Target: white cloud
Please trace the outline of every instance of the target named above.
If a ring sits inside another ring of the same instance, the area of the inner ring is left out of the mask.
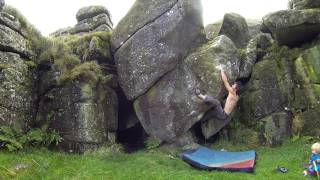
[[[46,35],[60,28],[76,25],[75,13],[82,7],[90,5],[103,5],[109,9],[112,15],[112,19],[115,25],[125,15],[134,2],[134,0],[27,0],[6,0],[6,3],[12,5],[21,11],[31,23],[35,25],[44,35]],[[231,12],[235,12],[240,14],[247,18],[258,19],[270,12],[282,9],[286,9],[287,0],[202,0],[203,8],[203,16],[204,24],[212,23],[222,18],[225,13]]]

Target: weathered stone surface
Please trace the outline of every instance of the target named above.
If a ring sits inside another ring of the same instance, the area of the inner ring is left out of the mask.
[[[250,77],[253,67],[257,61],[259,59],[263,57],[265,53],[265,51],[272,43],[272,39],[270,35],[269,34],[265,34],[259,33],[255,38],[251,39],[247,46],[245,53],[245,55],[241,61],[240,70],[239,76],[236,78],[241,79],[247,79]],[[226,121],[227,120],[221,120],[214,118],[212,118],[206,121],[202,122],[201,121],[201,126],[202,132],[205,138],[208,139],[217,133],[230,122],[231,118]],[[209,111],[206,113],[210,113],[210,109]]]
[[[62,28],[55,31],[56,32],[50,33],[50,35],[48,36],[53,37],[57,37],[69,35],[71,30],[74,28],[72,27],[65,27],[67,28]]]
[[[5,1],[4,0],[0,0],[0,11],[2,11],[4,4],[5,6]]]
[[[289,100],[293,92],[293,82],[291,65],[289,60],[285,59],[278,59],[270,54],[267,54],[262,61],[259,62],[254,66],[252,74],[246,91],[240,99],[238,106],[238,117],[241,121],[250,126],[255,126],[260,119],[270,114],[275,112],[279,112],[283,111],[289,107]]]
[[[252,19],[248,19],[246,20],[247,22],[249,32],[249,36],[250,38],[248,39],[251,39],[255,37],[261,33],[262,21],[260,20]]]
[[[313,39],[319,34],[320,30],[320,9],[310,9],[306,10],[284,10],[269,14],[263,18],[263,23],[266,30],[271,32],[273,37],[277,40],[280,45],[295,46],[300,45]]]
[[[319,62],[320,54],[320,46],[317,45],[303,52],[299,58],[295,60],[295,72],[296,84],[294,96],[294,109],[296,110],[295,115],[293,122],[293,127],[294,133],[307,135],[316,136],[320,135],[319,128],[320,128],[319,123],[320,124],[319,118],[315,118],[320,115],[320,84],[320,66]]]
[[[290,0],[288,5],[289,7],[289,9],[294,9],[299,10],[303,9],[320,8],[320,1],[316,0]]]
[[[249,40],[249,33],[248,26],[245,19],[240,15],[235,13],[227,13],[226,15],[225,13],[223,20],[207,26],[205,29],[206,30],[207,38],[212,40],[213,39],[219,35],[225,35],[229,37],[235,44],[238,48],[245,47],[247,44]]]
[[[89,61],[96,60],[98,63],[103,64],[114,64],[111,53],[111,48],[109,43],[105,43],[103,40],[98,37],[94,36],[91,40],[89,44],[89,46],[86,52],[84,53],[83,58],[84,61]]]
[[[265,51],[268,47],[272,45],[272,37],[268,34],[261,34],[263,33],[259,34],[254,38],[250,40],[246,48],[245,52],[245,56],[241,64],[240,70],[240,74],[239,78],[241,79],[250,77],[254,64],[256,63],[258,59],[262,58],[265,53]]]
[[[214,118],[210,118],[212,119],[208,119],[207,121],[201,122],[201,126],[202,134],[204,135],[205,139],[208,139],[217,133],[230,122],[231,118],[230,118],[226,120],[222,120]],[[210,111],[212,110],[208,110]],[[209,113],[211,112],[207,112]]]
[[[76,16],[78,23],[73,27],[69,27],[60,29],[50,34],[51,37],[57,37],[70,35],[82,35],[91,32],[95,32],[104,31],[111,32],[112,30],[113,25],[109,11],[104,7],[102,6],[90,6],[82,8],[78,11],[78,12]]]
[[[220,77],[220,70],[217,68],[220,64],[225,66],[225,70],[231,82],[237,78],[239,71],[239,60],[236,48],[232,41],[225,36],[219,36],[211,43],[201,47],[187,57],[182,64],[165,76],[158,82],[144,95],[138,98],[134,103],[136,113],[141,123],[148,134],[161,140],[169,142],[174,140],[175,138],[180,137],[188,131],[194,124],[200,120],[203,114],[211,107],[197,98],[194,90],[199,89],[208,94],[219,99],[226,93]]]
[[[29,50],[28,42],[24,37],[15,31],[5,26],[0,24],[0,49],[1,51],[17,53],[23,57],[30,58],[30,56],[32,53],[30,49]]]
[[[43,96],[40,102],[40,107],[37,119],[42,121],[46,120],[52,128],[56,129],[63,138],[63,142],[62,146],[67,150],[78,151],[82,152],[95,147],[103,143],[108,141],[107,132],[115,132],[117,129],[117,115],[118,117],[117,108],[117,97],[114,91],[111,88],[93,87],[86,83],[76,83],[57,88],[51,90]]]
[[[133,100],[144,93],[160,78],[165,74],[173,69],[188,53],[193,48],[197,46],[203,29],[201,17],[201,12],[200,1],[183,0],[177,2],[173,7],[153,21],[140,29],[117,50],[115,54],[115,59],[119,77],[119,82],[128,99]],[[151,9],[147,9],[144,11],[151,11]],[[121,29],[120,25],[117,29]],[[113,42],[113,44],[117,44],[117,42]],[[130,13],[126,16],[131,16]]]
[[[117,49],[125,42],[134,34],[139,30],[145,26],[151,23],[174,7],[178,1],[179,0],[160,0],[156,1],[142,0],[137,0],[131,8],[127,14],[118,24],[113,33],[112,41],[114,49]],[[141,13],[141,12],[145,12],[146,13]]]
[[[118,129],[118,98],[116,92],[112,89],[118,86],[113,79],[112,62],[113,64],[112,56],[109,51],[110,41],[110,34],[106,32],[95,33],[91,32],[84,35],[73,35],[58,37],[55,40],[61,43],[62,52],[69,48],[67,52],[60,57],[47,62],[45,61],[39,65],[39,86],[38,90],[40,98],[39,103],[39,108],[37,116],[37,123],[39,126],[52,128],[58,131],[63,138],[61,148],[67,151],[74,152],[82,152],[95,149],[105,143],[115,143],[116,139],[116,133]],[[72,57],[74,62],[68,64],[65,59]],[[92,68],[86,68],[83,63],[87,63],[87,67],[92,65]]]
[[[291,133],[291,122],[292,122],[291,118],[292,118],[290,113],[286,112],[281,112],[277,113],[274,113],[260,120],[264,123],[263,133],[263,137],[264,137],[266,142],[269,146],[273,146],[281,144],[286,138],[290,137]]]
[[[217,21],[219,22],[216,22],[212,24],[208,24],[205,28],[206,38],[210,40],[212,40],[218,36],[219,36],[220,29],[222,24],[222,21]]]
[[[76,20],[77,18],[78,22],[82,21],[86,19],[89,19],[102,14],[106,14],[109,18],[110,16],[110,14],[108,10],[103,6],[87,6],[89,7],[84,7],[79,10],[76,15]]]
[[[27,33],[25,29],[23,28],[21,24],[16,18],[11,15],[4,12],[0,12],[0,24],[1,24],[8,27],[9,28],[19,33],[24,37],[27,37]]]
[[[18,54],[7,52],[0,52],[0,126],[3,125],[14,127],[20,129],[27,129],[31,122],[34,117],[36,97],[35,94],[35,79],[34,75],[32,71],[25,62]]]
[[[249,40],[249,35],[248,26],[245,19],[240,15],[235,13],[228,13],[224,15],[223,23],[220,30],[220,35],[225,35],[229,37],[235,44],[238,47],[245,47],[247,44]]]
[[[70,30],[70,34],[85,33],[83,32],[97,31],[96,29],[98,28],[105,31],[105,30],[110,31],[112,30],[112,23],[108,15],[104,14],[99,14],[99,15],[89,18],[83,20],[79,22]],[[103,29],[99,26],[101,26],[104,25],[108,27],[108,29],[105,28]]]

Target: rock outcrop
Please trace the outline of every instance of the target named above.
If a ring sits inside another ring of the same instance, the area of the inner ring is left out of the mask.
[[[118,96],[116,92],[117,87],[116,76],[110,42],[112,24],[110,18],[110,14],[106,8],[99,6],[91,6],[80,9],[77,14],[77,19],[79,22],[75,27],[71,28],[65,33],[55,33],[51,44],[40,60],[39,71],[39,107],[37,115],[37,124],[55,129],[61,135],[63,139],[61,146],[64,150],[71,152],[82,152],[95,149],[103,144],[107,143],[111,144],[116,142],[117,137],[116,133],[118,129]],[[77,31],[78,27],[84,25],[91,28],[84,29]],[[100,25],[108,25],[107,29],[99,28]]]
[[[245,50],[245,52],[242,52],[244,57],[243,57],[240,69],[240,72],[239,79],[244,79],[249,78],[252,72],[253,67],[257,60],[262,58],[265,54],[265,52],[267,49],[267,48],[271,46],[273,41],[271,35],[269,34],[264,34],[260,33],[250,40]]]
[[[305,9],[320,8],[320,2],[317,0],[289,0],[289,4],[288,2],[289,9],[297,9],[295,10]]]
[[[8,6],[4,6],[4,0],[0,1],[0,125],[26,130],[31,126],[43,129],[54,129],[64,138],[60,146],[65,150],[71,152],[82,152],[95,149],[104,144],[109,145],[117,142],[117,136],[135,136],[125,131],[131,128],[145,136],[142,126],[148,135],[161,141],[181,145],[191,144],[199,138],[209,139],[229,124],[228,130],[232,141],[252,145],[264,144],[274,146],[279,144],[292,135],[320,136],[320,85],[320,36],[320,3],[315,0],[290,0],[289,9],[271,13],[263,18],[263,22],[251,21],[247,24],[246,20],[238,14],[229,13],[225,15],[223,21],[209,25],[204,29],[202,23],[200,0],[138,0],[112,33],[112,23],[109,11],[101,6],[91,6],[80,9],[76,16],[78,22],[75,26],[59,30],[53,33],[50,40],[42,37],[17,11]],[[205,120],[204,116],[211,111],[211,105],[205,103],[196,96],[196,91],[215,97],[223,103],[227,93],[220,76],[220,68],[224,69],[231,84],[239,79],[246,84],[235,111],[226,122],[213,118]]]
[[[206,30],[207,38],[211,40],[220,35],[225,35],[231,39],[235,44],[238,48],[242,48],[246,46],[249,40],[249,33],[248,26],[245,19],[240,15],[235,13],[229,13],[225,14],[223,19],[221,22],[217,22],[213,24],[208,25],[205,29]]]
[[[156,82],[164,75],[174,69],[187,55],[190,50],[198,45],[201,39],[201,34],[203,29],[201,17],[201,4],[199,0],[193,1],[189,0],[173,1],[150,1],[138,0],[128,14],[119,24],[115,29],[113,34],[112,41],[114,49],[114,53],[117,69],[119,76],[119,82],[126,95],[129,100],[133,100],[142,95]],[[141,15],[141,9],[152,14],[149,15]]]
[[[286,45],[291,47],[293,46],[297,46],[310,41],[316,37],[320,31],[320,9],[308,9],[306,10],[284,10],[269,14],[263,18],[263,24],[265,27],[264,32],[271,32],[273,37],[277,40],[280,45]]]
[[[4,7],[3,11],[0,12],[0,86],[0,126],[8,126],[19,129],[26,130],[29,128],[35,115],[36,90],[35,86],[36,78],[34,69],[35,65],[32,58],[33,51],[32,53],[29,37],[30,38],[26,32],[29,25],[27,22],[20,22],[20,14],[14,9],[10,7]],[[1,11],[5,1],[1,0],[0,5]],[[26,26],[21,26],[22,23]]]
[[[192,53],[175,69],[165,76],[150,89],[147,93],[136,100],[134,106],[139,119],[147,133],[163,141],[171,141],[187,132],[194,124],[200,120],[203,115],[210,107],[197,98],[194,90],[199,89],[218,99],[222,99],[225,93],[225,89],[221,80],[219,66],[224,66],[231,82],[238,77],[240,62],[235,45],[230,39],[225,36],[219,36],[212,42],[201,46]]]
[[[111,16],[109,12],[105,7],[101,6],[89,6],[87,7],[82,8],[77,12],[76,16],[78,23],[73,27],[66,28],[58,30],[50,35],[54,37],[55,37],[63,35],[76,34],[81,34],[91,32],[107,31],[108,32],[112,31],[113,24],[111,20]]]
[[[316,45],[303,51],[298,58],[294,61],[295,77],[294,99],[293,108],[294,106],[293,130],[295,134],[302,134],[312,136],[320,136],[319,127],[320,122],[318,116],[320,116],[320,90],[319,86],[320,80],[320,67],[319,62],[320,54],[320,50],[319,39],[316,44]]]

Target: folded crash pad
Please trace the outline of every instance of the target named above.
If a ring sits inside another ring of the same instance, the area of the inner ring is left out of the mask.
[[[220,151],[212,150],[205,147],[199,147],[198,149],[192,150],[187,151],[181,154],[181,158],[185,161],[192,166],[200,169],[213,170],[239,171],[248,172],[253,172],[255,163],[256,153],[255,151],[236,152]]]

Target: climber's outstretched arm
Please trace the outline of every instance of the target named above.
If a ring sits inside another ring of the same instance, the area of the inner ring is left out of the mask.
[[[226,75],[222,69],[221,71],[221,77],[224,84],[224,85],[229,92],[233,92],[234,91],[232,87],[231,87],[229,83]]]

